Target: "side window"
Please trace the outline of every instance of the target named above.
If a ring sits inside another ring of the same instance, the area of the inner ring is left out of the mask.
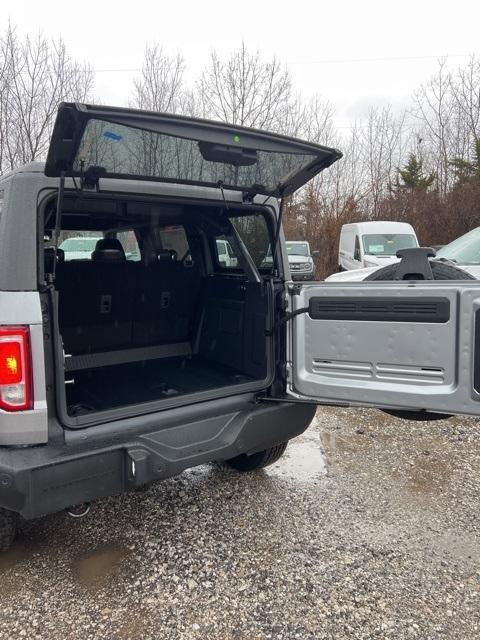
[[[267,223],[263,215],[259,214],[254,215],[236,216],[231,216],[231,221],[258,269],[271,269],[272,265],[272,257],[270,247],[270,237]],[[238,269],[240,265],[238,259],[232,246],[227,237],[223,236],[219,236],[215,239],[216,255],[217,264],[221,267],[225,268]]]
[[[361,259],[360,248],[359,239],[358,235],[356,236],[355,236],[354,255],[354,259],[358,261],[362,260]]]
[[[189,253],[190,250],[186,233],[183,226],[170,225],[172,226],[166,226],[159,229],[159,236],[162,250],[167,250],[173,252],[173,258],[176,260],[184,260],[186,264],[191,263],[192,259]]]
[[[97,242],[105,237],[102,232],[79,231],[61,231],[59,241],[59,247],[64,253],[64,257],[65,261],[82,260],[90,260],[93,252],[95,250]],[[46,243],[46,247],[50,245],[51,241]]]
[[[117,232],[116,237],[121,243],[124,250],[125,254],[127,260],[137,262],[141,260],[141,252],[138,243],[136,234],[134,230],[126,230],[128,231]]]

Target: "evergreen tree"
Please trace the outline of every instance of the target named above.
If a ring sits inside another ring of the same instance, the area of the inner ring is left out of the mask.
[[[426,190],[434,183],[434,174],[425,175],[423,171],[423,161],[417,158],[415,154],[410,153],[406,164],[403,169],[398,169],[399,175],[403,183],[398,183],[398,187],[403,189],[418,190]]]
[[[453,168],[457,181],[459,182],[471,179],[480,178],[480,139],[476,139],[474,146],[473,155],[473,160],[468,160],[461,158],[455,158],[450,160],[450,164]]]

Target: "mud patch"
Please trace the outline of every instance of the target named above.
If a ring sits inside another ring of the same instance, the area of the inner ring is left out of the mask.
[[[120,572],[122,562],[126,557],[128,553],[123,548],[112,545],[99,548],[85,557],[77,561],[72,568],[77,581],[83,586],[89,589],[95,589],[103,587],[106,584]]]
[[[446,462],[430,456],[422,456],[412,461],[410,468],[407,472],[407,480],[406,485],[407,489],[413,493],[441,493],[449,482],[453,471],[451,465]]]

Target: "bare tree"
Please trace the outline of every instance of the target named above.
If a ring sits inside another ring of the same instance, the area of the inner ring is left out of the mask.
[[[446,59],[440,59],[437,73],[418,89],[414,95],[413,114],[421,125],[420,133],[425,140],[424,149],[430,152],[428,159],[437,177],[437,186],[441,194],[445,196],[450,185],[450,175],[449,160],[454,153],[453,149],[455,142],[455,130],[454,115],[455,107],[451,91],[452,81],[451,74],[448,69]]]
[[[172,56],[167,55],[159,44],[145,47],[144,60],[140,77],[134,81],[134,91],[132,101],[133,106],[147,110],[163,112],[184,112],[185,105],[184,101],[185,93],[183,86],[183,76],[185,68],[183,57],[179,54]],[[185,110],[191,110],[191,106]],[[189,100],[193,97],[189,95]]]
[[[286,113],[291,103],[291,80],[288,71],[284,69],[276,58],[266,62],[261,58],[260,53],[250,54],[244,44],[226,60],[221,59],[216,52],[212,53],[209,66],[204,71],[198,83],[197,88],[202,104],[205,116],[235,124],[278,131],[284,126]]]
[[[1,144],[1,171],[38,159],[43,158],[48,148],[49,139],[58,104],[62,101],[86,101],[91,93],[93,85],[93,70],[87,65],[80,65],[70,58],[62,41],[51,43],[40,35],[33,39],[29,37],[20,38],[13,27],[9,26],[0,39],[0,76]]]

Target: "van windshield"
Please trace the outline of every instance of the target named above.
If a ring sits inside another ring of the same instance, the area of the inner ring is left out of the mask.
[[[309,253],[308,245],[306,243],[288,242],[287,241],[286,246],[288,255],[296,255],[308,257]]]
[[[413,234],[368,234],[362,236],[363,245],[365,254],[374,255],[395,256],[398,250],[408,248],[412,248],[418,246],[416,238]]]

